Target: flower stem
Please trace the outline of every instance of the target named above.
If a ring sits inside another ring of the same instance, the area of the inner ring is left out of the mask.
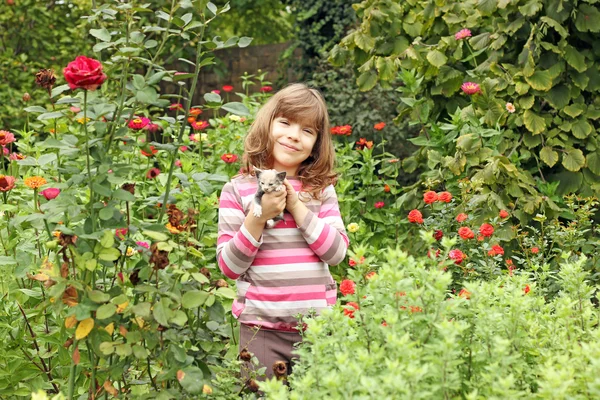
[[[90,163],[90,157],[89,140],[87,126],[87,90],[84,90],[84,118],[83,122],[86,144],[86,158],[88,178],[88,182],[90,193],[90,199],[89,203],[91,220],[92,226],[92,231],[95,231],[95,221],[93,203],[94,205],[94,194],[92,186],[92,179]]]

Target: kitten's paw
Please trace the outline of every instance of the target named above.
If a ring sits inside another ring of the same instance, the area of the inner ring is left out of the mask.
[[[255,204],[254,207],[253,213],[254,217],[258,217],[257,218],[262,216],[262,207],[258,205]]]
[[[282,185],[278,186],[276,189],[275,187],[275,191],[279,192],[280,191],[282,190],[283,186],[284,185]]]
[[[272,220],[274,219],[270,219],[268,220],[267,220],[266,224],[266,228],[272,228],[276,225],[278,221]]]

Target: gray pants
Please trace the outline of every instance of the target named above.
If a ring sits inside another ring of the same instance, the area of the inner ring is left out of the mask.
[[[297,358],[292,352],[295,344],[302,341],[301,335],[297,332],[292,332],[262,329],[255,327],[250,327],[240,323],[240,338],[239,349],[240,351],[245,348],[256,356],[260,363],[259,368],[263,366],[266,367],[266,375],[269,380],[274,376],[273,364],[278,361],[284,361],[287,366],[288,375],[290,374],[293,364],[292,357]],[[247,378],[246,368],[242,368],[242,375]],[[246,366],[250,366],[249,362]]]

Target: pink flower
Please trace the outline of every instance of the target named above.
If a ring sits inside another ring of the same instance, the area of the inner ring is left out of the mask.
[[[221,156],[221,158],[224,162],[229,163],[233,163],[237,161],[238,157],[238,156],[234,154],[226,153]]]
[[[516,109],[513,103],[509,102],[507,102],[505,106],[506,110],[510,113],[514,113],[516,110]]]
[[[137,241],[136,243],[137,245],[146,249],[149,249],[150,248],[150,244],[147,242],[141,241]]]
[[[154,123],[150,123],[144,128],[150,133],[157,133],[162,132],[162,127],[159,125]]]
[[[48,188],[40,192],[47,200],[51,200],[54,199],[60,194],[61,190],[57,188]]]
[[[186,152],[188,149],[188,147],[184,145],[181,145],[183,146],[179,146],[181,147],[179,148],[181,152]]]
[[[169,107],[170,110],[183,110],[183,105],[179,103],[174,103],[176,104],[171,104]]]
[[[379,209],[383,208],[385,205],[386,204],[382,201],[379,201],[374,204],[374,208]]]
[[[454,249],[450,251],[448,255],[450,259],[454,260],[455,264],[461,264],[466,257],[466,255],[460,250],[458,249]]]
[[[264,86],[260,88],[260,92],[266,93],[269,92],[270,92],[274,89],[270,86]]]
[[[462,84],[461,88],[464,93],[468,95],[473,95],[481,92],[481,88],[480,88],[479,84],[472,82],[466,82]]]
[[[214,89],[216,90],[213,90],[210,92],[216,94],[220,95],[220,90]]]
[[[135,130],[140,130],[144,128],[150,123],[150,119],[149,119],[145,117],[136,117],[131,120],[128,125],[129,128]]]
[[[192,128],[195,130],[202,130],[210,126],[210,124],[206,121],[201,120],[199,121],[198,121],[191,123]]]
[[[70,110],[74,113],[78,113],[82,110],[81,109],[80,107],[72,106],[71,105]]]
[[[13,142],[15,142],[15,138],[14,134],[8,131],[2,130],[0,130],[0,145],[5,146]]]
[[[457,215],[456,220],[457,222],[461,223],[465,221],[468,217],[468,215],[464,213],[461,213]]]
[[[470,30],[468,29],[462,29],[455,34],[455,38],[456,40],[460,40],[465,39],[472,36],[472,34]]]
[[[9,159],[12,160],[21,160],[26,158],[26,156],[19,153],[16,153],[14,152],[10,154]]]
[[[147,172],[146,177],[148,179],[155,179],[160,173],[160,169],[156,168],[152,168]]]
[[[3,150],[2,151],[4,156],[9,155],[10,152],[8,148],[6,147],[2,147]]]
[[[229,93],[227,92],[231,92],[234,88],[233,86],[229,85],[224,85],[222,88],[223,91]]]
[[[181,160],[176,160],[175,163],[176,166],[180,168],[182,167],[182,163]]]

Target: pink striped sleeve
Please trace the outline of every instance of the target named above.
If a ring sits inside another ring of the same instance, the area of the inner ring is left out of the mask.
[[[239,194],[232,183],[230,182],[224,185],[220,198],[219,207],[218,235],[217,244],[217,259],[219,267],[224,275],[232,279],[236,279],[248,269],[252,263],[262,242],[254,239],[244,226],[245,215]]]
[[[349,243],[349,240],[340,213],[336,194],[333,186],[329,186],[323,191],[321,201],[321,206],[318,214],[309,211],[303,222],[299,227],[300,231],[312,250],[321,260],[329,265],[336,265],[344,260]]]

